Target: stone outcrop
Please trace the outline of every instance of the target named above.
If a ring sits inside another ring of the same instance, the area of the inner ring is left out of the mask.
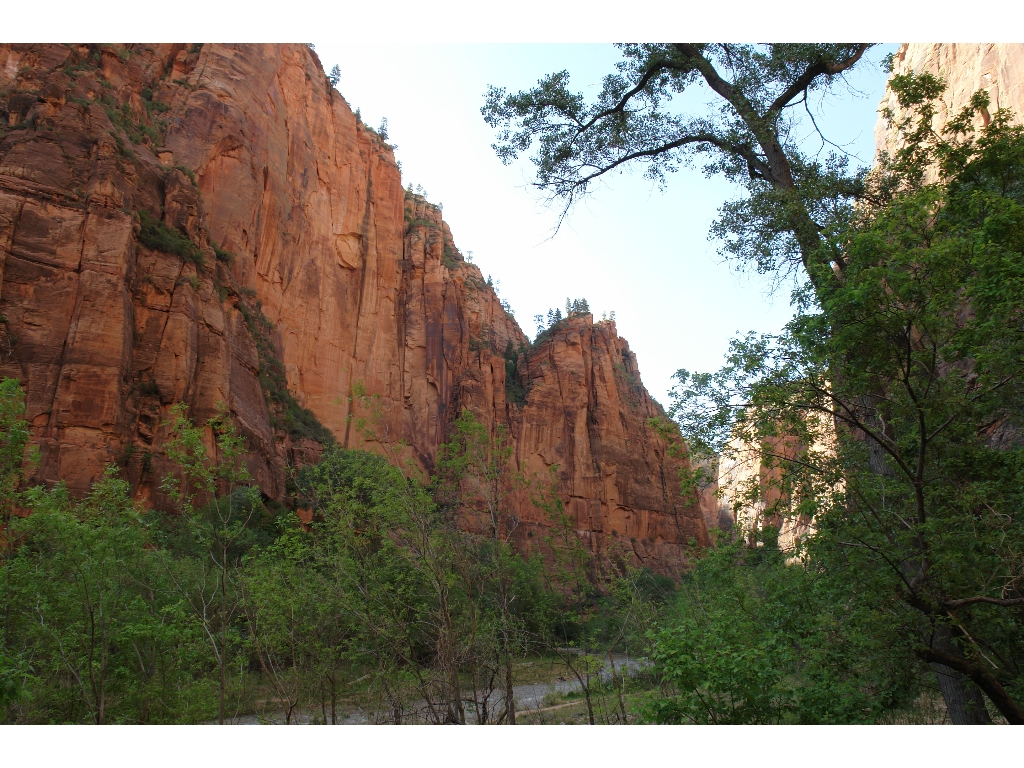
[[[636,360],[626,341],[617,335],[614,320],[594,323],[590,314],[560,321],[529,354],[526,379],[528,390],[524,407],[514,413],[518,434],[516,449],[520,467],[527,475],[543,477],[549,466],[559,466],[559,493],[568,515],[596,551],[630,553],[639,563],[672,563],[691,539],[705,546],[709,542],[698,500],[681,495],[678,469],[688,465],[684,454],[670,450],[669,442],[651,425],[652,421],[667,423],[664,412],[642,386]],[[526,516],[523,522],[534,526],[544,524],[545,519]]]
[[[247,442],[249,468],[267,498],[288,501],[286,467],[317,460],[324,435],[309,426],[314,415],[342,446],[375,448],[353,424],[376,410],[378,434],[404,443],[403,454],[429,472],[456,416],[466,407],[491,429],[503,424],[515,440],[515,463],[528,475],[558,464],[557,490],[579,531],[596,551],[614,549],[661,572],[678,573],[688,540],[708,541],[698,502],[681,496],[675,474],[687,458],[669,455],[668,442],[647,422],[661,413],[640,384],[636,361],[610,322],[594,324],[588,315],[565,321],[534,349],[477,268],[461,256],[438,208],[405,190],[390,145],[360,121],[327,80],[315,54],[304,45],[160,45],[121,46],[0,45],[0,351],[0,375],[18,377],[25,387],[33,442],[41,451],[35,479],[84,492],[110,462],[123,466],[139,497],[161,506],[160,480],[170,469],[162,452],[170,406],[183,400],[197,423],[227,408]],[[517,511],[523,547],[535,541],[547,518],[526,499]],[[359,384],[378,400],[371,410],[351,394]],[[514,403],[505,394],[510,375],[519,389]]]
[[[753,542],[756,533],[770,526],[776,532],[778,548],[786,552],[792,552],[801,538],[814,533],[815,528],[813,519],[798,513],[799,499],[793,497],[786,487],[785,478],[780,459],[798,457],[805,447],[792,437],[771,438],[761,445],[753,445],[737,438],[730,441],[719,460],[716,487],[716,496],[720,505],[720,514],[734,521],[740,535]],[[832,446],[817,445],[816,451],[828,451]],[[776,460],[767,460],[768,455],[775,456]]]

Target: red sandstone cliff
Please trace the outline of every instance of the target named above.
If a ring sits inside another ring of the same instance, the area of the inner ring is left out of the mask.
[[[522,407],[505,401],[505,349],[527,347],[529,342],[475,267],[462,259],[437,208],[404,192],[391,148],[361,123],[327,82],[317,57],[303,45],[13,46],[0,46],[0,338],[0,375],[19,377],[27,390],[28,417],[42,456],[36,478],[83,492],[109,462],[123,465],[139,495],[161,504],[158,485],[167,467],[160,448],[170,405],[185,400],[195,421],[204,420],[225,403],[248,441],[250,469],[268,498],[286,498],[286,466],[315,459],[320,445],[289,426],[284,400],[268,397],[269,356],[279,358],[288,391],[346,446],[364,445],[351,428],[352,386],[357,381],[379,396],[388,434],[406,439],[408,455],[429,470],[452,419],[466,407],[488,424],[505,423],[516,438],[516,462],[528,473],[559,465],[559,492],[582,534],[595,549],[607,549],[609,539],[659,571],[679,572],[687,540],[708,541],[697,500],[682,498],[666,442],[646,422],[660,412],[640,383],[635,359],[609,322],[594,324],[589,316],[567,321],[518,363],[527,399]],[[186,236],[202,255],[191,259],[145,246],[143,214]],[[524,531],[543,525],[543,517],[527,504],[519,511]]]

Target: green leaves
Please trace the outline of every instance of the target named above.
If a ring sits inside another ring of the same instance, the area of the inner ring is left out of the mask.
[[[33,513],[14,525],[21,547],[4,566],[1,594],[6,617],[4,653],[17,655],[16,667],[3,675],[19,677],[24,689],[5,704],[17,707],[24,720],[56,718],[68,722],[158,722],[177,717],[180,698],[190,687],[188,657],[198,639],[191,624],[177,612],[176,600],[161,572],[162,553],[150,548],[150,540],[128,491],[128,484],[118,478],[116,468],[109,468],[83,501],[72,501],[61,485],[52,491],[33,487],[24,500]]]
[[[734,543],[721,545],[707,554],[683,582],[675,615],[670,614],[654,637],[653,662],[668,695],[651,700],[645,715],[658,723],[738,724],[870,722],[888,708],[901,704],[909,693],[913,660],[906,645],[899,642],[882,606],[871,605],[870,599],[836,581],[823,581],[816,569],[787,566],[778,550],[768,545],[752,551]],[[881,647],[875,639],[879,634],[890,642]],[[870,626],[875,637],[863,631]]]
[[[139,238],[145,246],[152,249],[176,255],[185,260],[193,262],[201,272],[205,266],[205,261],[201,250],[187,236],[155,219],[145,210],[140,210],[139,214],[141,225]]]
[[[939,629],[950,626],[975,680],[998,703],[1003,688],[1020,692],[1024,671],[1020,616],[1010,610],[1021,593],[1020,552],[1024,551],[1024,526],[1019,518],[1021,449],[1016,426],[1024,414],[1024,211],[1019,180],[1024,172],[1024,132],[1005,117],[990,122],[977,137],[966,112],[939,135],[931,129],[929,101],[942,85],[933,79],[907,76],[893,85],[917,115],[900,123],[908,142],[899,157],[878,171],[889,196],[885,205],[864,209],[822,241],[824,253],[842,252],[834,280],[796,298],[797,314],[780,335],[750,335],[732,342],[726,366],[713,375],[679,372],[671,411],[694,446],[734,459],[740,448],[759,453],[760,470],[743,502],[755,510],[774,483],[779,501],[762,515],[815,515],[818,532],[808,541],[805,562],[825,585],[840,571],[856,589],[884,601],[903,624],[899,637],[925,655]],[[877,644],[881,636],[871,623],[859,630]],[[927,169],[935,168],[941,183],[923,184]],[[1008,719],[1019,716],[999,704]]]
[[[853,214],[852,202],[863,194],[865,170],[849,171],[845,158],[830,154],[824,161],[805,156],[792,138],[801,110],[810,114],[808,94],[830,91],[842,82],[841,75],[857,65],[869,44],[779,44],[751,45],[678,43],[619,46],[624,57],[604,79],[600,93],[592,103],[570,89],[567,70],[543,77],[535,88],[515,94],[490,86],[481,113],[497,134],[496,153],[506,165],[534,147],[535,186],[564,203],[563,216],[604,174],[628,167],[642,167],[645,176],[663,185],[670,173],[699,160],[707,175],[720,173],[743,188],[742,197],[724,206],[710,236],[723,241],[723,253],[760,272],[783,278],[800,265],[811,270],[822,232],[833,231]],[[689,96],[715,100],[705,114],[689,115],[673,100]]]

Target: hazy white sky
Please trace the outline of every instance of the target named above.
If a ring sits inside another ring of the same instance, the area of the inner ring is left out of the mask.
[[[532,316],[565,304],[566,298],[586,297],[596,316],[615,309],[619,331],[637,354],[643,381],[653,396],[664,404],[676,369],[716,370],[731,338],[736,332],[777,330],[790,317],[788,289],[769,297],[759,276],[738,274],[722,261],[706,234],[719,206],[738,191],[720,178],[706,179],[698,167],[673,174],[663,194],[638,172],[616,175],[576,210],[555,237],[551,237],[558,210],[545,208],[529,185],[532,167],[527,161],[505,168],[490,149],[494,137],[479,113],[488,83],[517,90],[532,86],[544,74],[568,68],[575,88],[592,92],[620,56],[612,45],[357,44],[341,37],[313,41],[326,71],[337,62],[341,70],[339,90],[368,125],[377,126],[387,116],[389,135],[403,168],[403,182],[422,185],[432,202],[441,202],[458,247],[500,283],[500,295],[511,303],[522,329],[532,337],[536,331]],[[873,150],[873,129],[886,77],[880,67],[870,63],[850,80],[862,94],[821,104],[819,124],[828,138],[869,164]],[[896,48],[890,45],[870,52],[873,63]],[[818,148],[820,141],[809,136],[808,147]]]

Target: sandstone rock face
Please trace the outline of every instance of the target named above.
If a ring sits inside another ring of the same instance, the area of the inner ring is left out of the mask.
[[[792,553],[800,539],[813,533],[815,528],[813,519],[796,513],[797,499],[792,498],[784,487],[784,474],[778,463],[764,460],[765,455],[796,457],[803,447],[792,437],[772,438],[763,448],[737,439],[731,441],[720,459],[717,480],[717,497],[721,505],[720,510],[734,520],[740,535],[750,540],[756,532],[770,526],[777,532],[777,542],[780,549]],[[817,450],[828,450],[829,446],[818,445]]]
[[[936,74],[946,79],[947,88],[935,117],[934,127],[938,128],[970,102],[972,95],[979,90],[987,91],[990,98],[989,114],[1001,108],[1010,108],[1019,116],[1024,115],[1024,43],[911,43],[901,45],[894,57],[893,74],[904,74],[908,72]],[[897,138],[881,118],[875,128],[876,151],[896,149]],[[894,94],[887,88],[878,109],[890,108],[899,116],[900,111]]]
[[[403,453],[428,472],[457,414],[468,407],[490,428],[502,423],[517,440],[515,462],[526,473],[559,465],[559,492],[583,535],[598,551],[617,538],[630,558],[664,572],[679,572],[687,540],[708,541],[697,500],[681,498],[675,474],[687,459],[668,455],[668,443],[646,423],[660,411],[639,383],[636,361],[612,325],[575,317],[535,350],[475,266],[462,259],[438,208],[404,191],[391,148],[356,118],[343,98],[329,86],[316,55],[304,45],[166,45],[126,46],[0,45],[0,282],[0,375],[18,377],[26,388],[33,439],[42,452],[36,478],[84,492],[110,462],[123,466],[141,498],[164,505],[159,483],[169,468],[161,450],[170,406],[184,400],[197,423],[227,407],[248,442],[250,470],[267,498],[286,501],[286,466],[315,461],[321,446],[287,426],[266,388],[268,350],[281,361],[289,392],[346,446],[373,448],[351,418],[376,416],[379,437],[408,443]],[[141,211],[187,240],[196,251],[186,258],[147,238]],[[509,403],[505,395],[507,351],[527,392],[525,404]],[[518,511],[526,545],[546,519],[525,500]],[[351,396],[356,383],[378,399],[372,409]]]
[[[687,465],[685,457],[671,455],[668,442],[648,422],[666,418],[642,385],[636,360],[626,341],[617,335],[614,320],[594,323],[590,314],[560,322],[529,355],[526,405],[516,413],[519,465],[528,476],[544,476],[550,466],[558,465],[559,494],[571,519],[597,552],[624,552],[630,558],[663,571],[670,562],[679,565],[677,557],[691,539],[706,547],[708,541],[707,531],[697,498],[683,498],[677,472]],[[527,526],[544,524],[542,519],[524,515]]]

